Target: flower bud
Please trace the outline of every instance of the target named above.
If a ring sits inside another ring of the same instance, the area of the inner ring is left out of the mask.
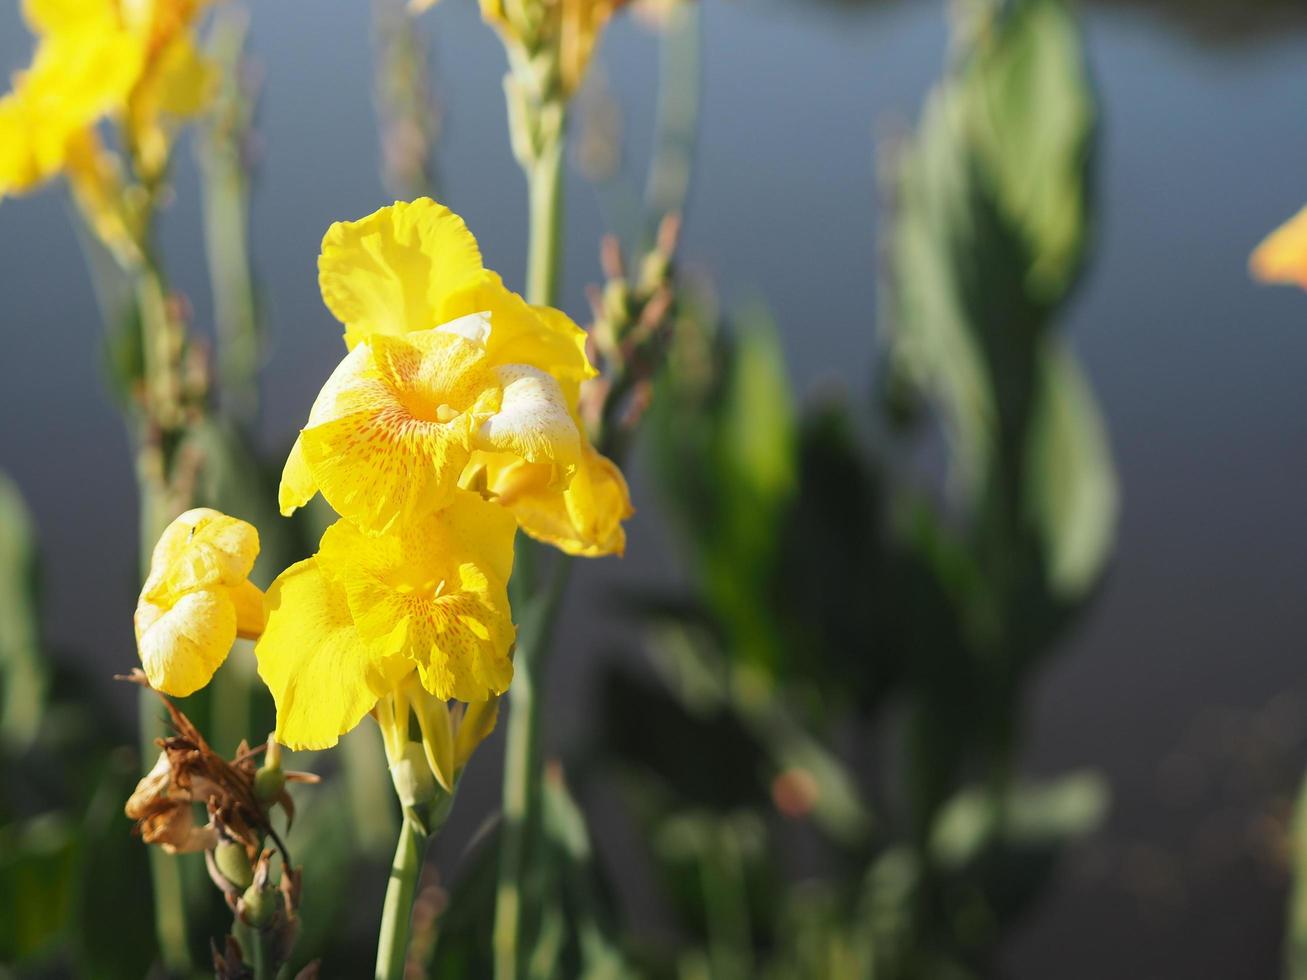
[[[281,767],[281,747],[270,734],[268,739],[264,765],[257,770],[254,779],[254,791],[257,798],[263,804],[271,804],[280,797],[286,782],[286,776]]]
[[[270,889],[261,888],[256,884],[251,884],[245,891],[241,900],[241,918],[246,924],[258,928],[265,926],[270,922],[275,912],[276,900],[275,893]]]
[[[404,747],[402,756],[390,765],[390,773],[398,798],[405,809],[429,803],[436,796],[436,784],[426,760],[422,744],[410,740]]]
[[[214,851],[214,861],[218,869],[225,878],[238,888],[248,888],[253,881],[253,870],[244,846],[233,841],[224,840],[219,843]]]

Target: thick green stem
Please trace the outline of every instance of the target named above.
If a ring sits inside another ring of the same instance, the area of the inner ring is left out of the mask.
[[[546,136],[528,170],[530,221],[526,297],[534,305],[555,305],[561,266],[562,237],[564,128],[560,126],[557,133]]]
[[[413,819],[406,815],[402,822],[385,897],[379,937],[375,974],[376,980],[402,980],[404,975],[413,902],[428,837],[424,829]]]

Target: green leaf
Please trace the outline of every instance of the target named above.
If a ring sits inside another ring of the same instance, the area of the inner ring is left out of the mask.
[[[1060,345],[1050,344],[1045,351],[1029,448],[1027,502],[1040,535],[1048,578],[1055,596],[1068,601],[1078,598],[1091,588],[1108,559],[1115,529],[1118,499],[1116,479],[1104,425],[1084,377],[1070,354]]]
[[[77,837],[74,826],[60,815],[52,814],[0,829],[0,959],[11,961],[27,959],[47,950],[63,932],[70,915],[76,892],[77,866]]]
[[[0,737],[10,749],[20,750],[31,743],[38,731],[46,699],[48,669],[40,649],[37,592],[37,559],[31,518],[15,485],[0,475]]]

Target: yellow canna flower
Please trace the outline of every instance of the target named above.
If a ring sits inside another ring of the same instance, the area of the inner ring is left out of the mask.
[[[435,699],[485,703],[507,689],[513,674],[510,652],[515,637],[506,585],[512,570],[514,525],[511,514],[471,493],[458,492],[446,508],[399,527],[395,533],[369,537],[347,521],[338,521],[324,535],[317,555],[286,570],[268,590],[268,624],[256,646],[259,672],[277,703],[276,740],[293,748],[331,747],[381,700],[417,686]]]
[[[585,352],[585,332],[558,310],[531,307],[483,265],[476,241],[458,216],[428,198],[384,208],[360,221],[334,224],[325,237],[318,270],[325,304],[344,325],[349,352],[323,388],[288,459],[279,493],[282,512],[288,515],[319,491],[339,513],[369,531],[380,532],[444,506],[458,484],[501,496],[527,533],[575,554],[595,555],[621,552],[625,540],[620,522],[630,515],[629,493],[618,469],[587,444],[577,411],[580,384],[596,374]]]
[[[1254,251],[1250,259],[1250,269],[1255,278],[1266,283],[1297,285],[1307,290],[1307,206],[1269,235]]]
[[[22,13],[39,41],[31,66],[15,75],[12,91],[0,98],[0,195],[25,192],[79,162],[72,150],[101,119],[114,115],[126,124],[127,137],[149,177],[157,174],[166,160],[169,146],[168,119],[190,116],[204,108],[213,86],[213,71],[196,49],[190,32],[208,0],[25,0]]]
[[[259,550],[258,533],[251,525],[206,507],[184,512],[163,532],[152,554],[150,570],[140,594],[134,620],[139,655],[152,688],[176,696],[186,696],[206,685],[226,658],[237,636],[255,638],[262,632],[265,620],[263,593],[247,579]]]

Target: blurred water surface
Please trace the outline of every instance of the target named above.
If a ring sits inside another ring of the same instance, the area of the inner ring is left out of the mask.
[[[1015,975],[1075,977],[1273,976],[1284,882],[1260,822],[1293,789],[1307,746],[1307,602],[1307,297],[1251,285],[1244,260],[1260,236],[1307,200],[1307,36],[1273,3],[1275,29],[1220,42],[1221,16],[1187,26],[1120,4],[1085,9],[1087,42],[1103,105],[1095,259],[1073,307],[1071,330],[1109,421],[1124,493],[1119,549],[1105,592],[1073,644],[1048,672],[1031,725],[1031,769],[1102,766],[1115,787],[1108,835],[1079,862],[1009,955]],[[684,251],[688,263],[716,280],[725,305],[762,300],[780,323],[794,382],[809,395],[837,386],[865,398],[875,355],[876,138],[910,126],[946,55],[943,5],[916,1],[865,7],[774,2],[705,3],[702,139]],[[98,679],[131,666],[136,520],[126,438],[102,380],[99,318],[64,198],[57,189],[0,205],[4,385],[0,386],[0,467],[15,476],[36,515],[44,548],[47,634],[58,653]],[[263,386],[266,448],[285,446],[341,352],[338,327],[319,302],[315,270],[318,242],[330,221],[361,216],[389,201],[378,178],[367,4],[340,0],[281,0],[254,5],[254,47],[263,76],[262,149],[254,222],[255,252],[275,334]],[[503,51],[466,0],[448,0],[426,21],[446,130],[438,154],[443,195],[477,233],[489,263],[520,286],[524,261],[525,188],[507,147],[501,89]],[[626,561],[583,566],[564,623],[553,727],[560,740],[584,736],[589,670],[620,630],[604,602],[612,585],[666,579],[675,566],[637,466],[635,520]],[[651,35],[627,18],[610,30],[602,52],[609,86],[622,105],[629,160],[647,156],[657,55]],[[192,300],[201,329],[210,321],[194,165],[184,149],[164,239],[170,274]],[[594,190],[572,174],[564,306],[584,320],[583,285],[597,278],[596,243],[604,225]],[[0,8],[0,69],[24,64],[30,42],[12,3]],[[473,771],[485,796],[498,778],[491,761]],[[620,832],[600,828],[601,843],[620,850]]]

